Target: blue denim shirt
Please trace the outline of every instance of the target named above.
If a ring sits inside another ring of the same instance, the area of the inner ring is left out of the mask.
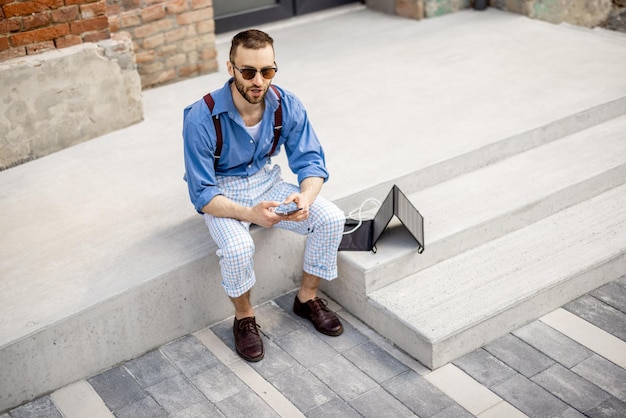
[[[216,196],[222,194],[216,184],[216,176],[237,176],[246,177],[255,174],[265,165],[270,163],[269,153],[273,144],[274,136],[273,130],[274,113],[278,106],[278,99],[270,88],[265,98],[265,109],[261,123],[259,141],[255,142],[245,129],[245,125],[234,104],[230,87],[231,79],[221,88],[211,93],[215,103],[213,114],[219,114],[223,135],[223,145],[217,168],[215,164],[216,133],[209,109],[202,98],[184,109],[183,131],[185,174],[191,201],[198,212]],[[328,177],[323,150],[317,137],[308,119],[307,114],[302,104],[296,96],[280,88],[282,106],[282,120],[283,126],[280,139],[274,155],[280,153],[280,148],[284,145],[291,171],[298,176],[298,183],[308,177],[321,177],[326,181]]]

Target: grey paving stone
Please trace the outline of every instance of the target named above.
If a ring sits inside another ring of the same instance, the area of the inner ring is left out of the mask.
[[[407,371],[408,367],[372,341],[367,341],[343,352],[343,355],[365,373],[379,383],[384,382]]]
[[[43,396],[10,411],[11,418],[64,418],[60,411],[57,408],[52,401],[49,396]]]
[[[297,289],[282,295],[272,300],[279,306],[279,307],[292,316],[299,319],[292,311],[293,304],[294,298],[297,292]]]
[[[111,411],[115,412],[122,408],[140,400],[146,397],[147,393],[143,390],[139,384],[123,367],[119,366],[99,374],[87,380],[105,403]]]
[[[245,390],[221,401],[216,405],[225,416],[231,418],[247,418],[252,416],[260,418],[279,418],[279,415],[256,394],[249,388]]]
[[[153,350],[137,358],[125,363],[124,366],[135,378],[143,388],[149,387],[179,373],[179,372],[159,350]]]
[[[327,336],[318,332],[315,332],[318,337],[338,352],[342,353],[352,348],[369,340],[369,338],[362,333],[339,315],[338,316],[344,328],[344,332],[339,336],[334,337],[332,336]],[[315,329],[311,325],[310,329]]]
[[[297,365],[297,361],[279,347],[271,340],[265,340],[264,342],[265,356],[263,360],[258,362],[248,363],[253,368],[262,376],[267,379]]]
[[[626,371],[609,361],[598,355],[594,355],[573,368],[571,370],[593,383],[620,400],[626,403]]]
[[[554,416],[553,418],[585,418],[585,415],[584,415],[575,409],[570,407],[569,408],[562,412]]]
[[[590,294],[603,302],[624,313],[626,313],[626,283],[622,284],[618,281],[613,281],[592,292]]]
[[[542,353],[511,334],[508,334],[483,347],[485,350],[515,370],[527,377],[531,377],[553,365],[554,361]]]
[[[341,321],[345,331],[339,336],[328,336],[318,332],[309,320],[299,317],[293,313],[293,302],[297,291],[294,290],[273,300],[278,306],[301,326],[319,338],[338,352],[342,352],[355,346],[369,339],[361,333],[349,323],[338,316]]]
[[[267,380],[275,387],[291,402],[301,411],[308,411],[331,400],[337,396],[332,390],[315,376],[303,367],[299,365],[279,374],[271,377]]]
[[[579,411],[585,412],[596,407],[612,396],[592,383],[569,370],[559,364],[556,364],[543,372],[530,379],[548,391]]]
[[[626,404],[618,399],[613,397],[599,405],[595,408],[591,410],[586,412],[585,416],[586,415],[590,418],[622,418],[626,417]]]
[[[306,367],[310,367],[328,360],[338,354],[335,350],[311,332],[301,328],[276,340],[275,343],[298,362]]]
[[[270,338],[276,339],[293,331],[302,325],[299,322],[295,320],[293,316],[286,312],[273,301],[271,301],[258,307],[255,312],[257,323],[261,325],[263,333],[264,333]]]
[[[348,402],[351,406],[364,417],[369,418],[379,418],[388,417],[392,418],[405,417],[414,417],[414,415],[409,409],[381,387],[376,388]]]
[[[490,387],[503,381],[518,373],[517,372],[489,353],[481,348],[473,351],[461,357],[452,363],[486,387]]]
[[[309,369],[310,371],[342,398],[347,401],[356,397],[378,386],[376,382],[360,370],[353,364],[344,357],[338,355]]]
[[[310,410],[305,415],[309,418],[358,418],[362,416],[343,400],[338,397],[336,397],[331,400]]]
[[[194,376],[190,379],[197,389],[206,396],[209,401],[216,404],[221,401],[246,389],[247,387],[238,377],[223,364],[219,364]]]
[[[454,404],[432,417],[433,418],[473,418],[474,416],[466,410],[457,404]]]
[[[454,401],[425,379],[412,370],[404,373],[382,384],[383,388],[396,398],[421,418],[430,418],[443,411],[453,405],[455,405]]]
[[[213,367],[219,363],[217,357],[203,344],[195,336],[186,336],[182,338],[161,347],[161,352],[184,374],[190,377],[195,375],[206,369]]]
[[[6,413],[4,413],[0,415],[0,418],[11,418],[11,417],[8,412]]]
[[[604,303],[598,299],[589,295],[585,295],[564,306],[565,309],[591,323],[622,340],[626,341],[626,314]]]
[[[540,321],[535,321],[513,332],[513,334],[567,368],[570,368],[590,357],[593,353],[592,351]]]
[[[168,418],[167,412],[160,407],[151,396],[147,396],[138,401],[126,406],[115,412],[116,418]]]
[[[216,406],[207,401],[203,401],[192,405],[185,409],[177,412],[171,415],[172,418],[221,418],[225,416],[218,410]]]
[[[170,414],[183,410],[188,407],[205,399],[203,395],[190,383],[184,375],[178,374],[146,389],[162,408]]]
[[[569,406],[559,399],[554,396],[538,385],[521,375],[517,374],[509,379],[492,387],[492,391],[524,413],[530,417],[543,418],[550,418],[565,411]]]

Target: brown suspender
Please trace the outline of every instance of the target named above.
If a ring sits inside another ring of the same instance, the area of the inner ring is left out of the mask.
[[[282,128],[282,110],[281,97],[279,91],[274,85],[270,85],[270,86],[278,97],[278,107],[274,114],[274,136],[272,149],[267,156],[271,156],[275,151],[278,145]],[[215,158],[215,165],[217,165],[217,161],[220,157],[223,143],[223,137],[219,115],[214,115],[212,118],[215,128],[216,134],[216,149],[214,154]],[[204,96],[204,100],[209,109],[212,114],[215,103],[210,93]]]

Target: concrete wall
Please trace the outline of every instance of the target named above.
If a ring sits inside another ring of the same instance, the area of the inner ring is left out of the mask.
[[[611,10],[611,0],[490,0],[490,5],[495,8],[525,15],[531,18],[557,23],[565,22],[581,26],[591,27],[599,25],[607,19]],[[472,6],[473,2],[469,0],[367,0],[366,4],[370,8],[383,12],[415,19],[434,17],[458,11]]]
[[[598,25],[606,20],[611,10],[612,4],[612,0],[491,0],[492,6],[505,10],[526,15],[532,18],[555,23],[565,22],[576,25],[589,27],[593,27]]]
[[[140,80],[136,68],[130,40],[121,37],[94,43],[84,43],[66,48],[48,51],[37,55],[27,56],[0,62],[0,91],[4,92],[0,105],[0,170],[46,155],[64,148],[130,125],[143,120],[143,109]]]

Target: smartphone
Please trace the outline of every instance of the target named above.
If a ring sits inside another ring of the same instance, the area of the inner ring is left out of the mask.
[[[302,208],[298,208],[295,202],[292,202],[288,204],[282,204],[274,209],[274,212],[279,215],[283,216],[287,216],[302,210]]]

